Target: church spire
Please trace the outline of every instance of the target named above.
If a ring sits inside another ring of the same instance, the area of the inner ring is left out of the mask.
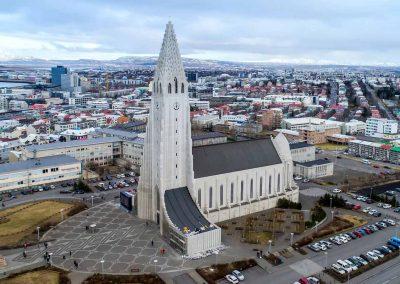
[[[167,81],[171,81],[175,78],[185,78],[185,75],[180,53],[175,33],[173,27],[172,23],[169,21],[166,26],[164,37],[155,72],[155,79],[162,81],[166,79]]]

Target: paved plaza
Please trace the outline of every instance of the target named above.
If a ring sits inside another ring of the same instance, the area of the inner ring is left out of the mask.
[[[218,261],[232,261],[233,257],[226,251],[222,254],[198,260],[189,260],[185,259],[167,244],[160,236],[158,227],[154,224],[141,220],[122,209],[116,203],[108,202],[89,209],[71,217],[58,225],[52,230],[45,234],[42,240],[48,240],[49,244],[47,251],[51,254],[51,264],[64,269],[88,272],[118,273],[123,274],[136,272],[140,273],[147,272],[167,272],[180,271],[214,263],[218,257]],[[12,260],[23,262],[30,262],[42,257],[44,253],[44,248],[37,249],[33,247],[28,253],[27,259],[19,255]],[[95,229],[85,227],[96,224]],[[79,264],[77,269],[74,265],[75,260]],[[165,253],[161,255],[161,249],[165,249]]]

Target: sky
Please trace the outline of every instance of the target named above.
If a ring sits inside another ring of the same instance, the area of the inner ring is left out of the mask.
[[[400,65],[400,0],[244,0],[112,0],[0,0],[0,60],[31,57],[46,59],[91,59],[110,60],[125,56],[148,55],[158,55],[166,23],[171,20],[174,25],[182,55],[189,58],[252,62],[310,64],[379,65]]]

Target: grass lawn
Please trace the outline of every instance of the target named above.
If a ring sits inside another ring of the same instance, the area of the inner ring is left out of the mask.
[[[341,145],[329,143],[323,143],[325,144],[321,144],[315,145],[315,146],[323,150],[334,151],[339,150],[337,151],[342,151],[347,149],[349,147],[346,145]]]
[[[41,270],[37,271],[29,272],[17,275],[17,276],[1,280],[0,279],[0,284],[45,284],[43,283],[50,284],[58,284],[59,282],[59,272],[51,270]]]
[[[48,200],[46,201],[29,203],[0,211],[0,217],[4,217],[5,221],[0,223],[0,246],[10,246],[20,244],[23,239],[36,231],[36,227],[41,226],[45,223],[51,222],[56,224],[61,221],[61,209],[64,209],[64,215],[65,219],[69,210],[74,207],[74,204]]]

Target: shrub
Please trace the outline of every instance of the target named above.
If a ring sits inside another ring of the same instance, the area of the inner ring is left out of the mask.
[[[279,198],[277,204],[277,208],[288,209],[294,209],[301,210],[302,208],[302,207],[301,203],[293,202],[285,198]]]
[[[319,199],[318,203],[322,206],[324,206],[329,207],[331,203],[331,197],[332,199],[332,206],[338,208],[345,208],[346,204],[346,200],[340,196],[336,195],[332,195],[327,193]]]

